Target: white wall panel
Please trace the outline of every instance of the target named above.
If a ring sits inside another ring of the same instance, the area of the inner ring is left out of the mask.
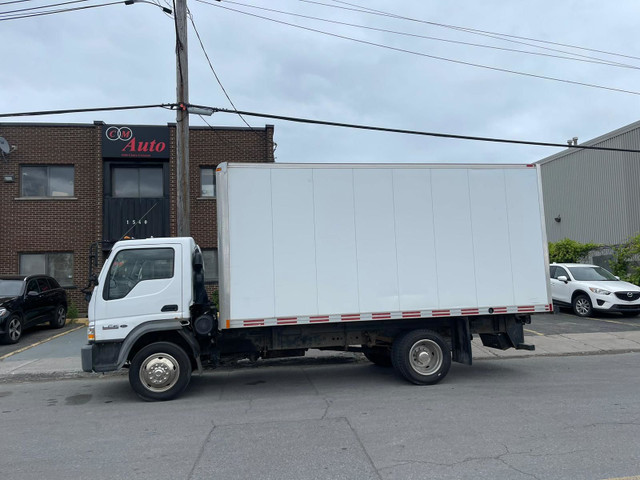
[[[313,182],[313,171],[309,169],[272,169],[271,174],[273,224],[275,303],[275,316],[295,315],[301,312],[310,313],[317,313],[317,286],[316,269]]]
[[[432,183],[435,239],[438,279],[439,307],[456,307],[472,305],[476,305],[477,301],[470,205],[468,174],[467,169],[438,169],[432,171]]]
[[[316,230],[316,249],[318,292],[318,313],[322,314],[359,312],[358,275],[354,207],[353,174],[352,169],[313,169]]]
[[[538,191],[537,171],[533,168],[528,169],[505,171],[509,230],[510,230],[512,266],[515,302],[520,305],[539,303],[541,298],[546,298],[547,292],[546,282],[541,282],[539,278],[546,276],[541,223],[542,214]]]
[[[249,318],[273,316],[275,311],[274,269],[270,169],[229,168],[227,173],[229,177],[229,222],[230,280],[231,304],[230,313],[232,318]]]
[[[438,305],[437,274],[431,193],[431,171],[427,169],[403,169],[393,171],[395,216],[400,301],[400,308],[404,311]]]
[[[372,169],[354,169],[355,216],[360,308],[363,312],[399,310],[398,278],[397,271],[392,173],[390,169],[370,168]]]
[[[505,178],[503,170],[495,169],[469,170],[470,200],[474,249],[476,284],[478,298],[481,306],[490,307],[509,305],[514,305],[514,292],[510,245],[510,237],[505,190]]]

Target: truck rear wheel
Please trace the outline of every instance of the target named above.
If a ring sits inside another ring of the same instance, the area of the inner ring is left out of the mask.
[[[156,342],[144,347],[134,356],[130,366],[129,375],[129,382],[134,391],[143,399],[149,401],[164,401],[173,399],[183,392],[189,384],[192,371],[191,361],[183,349],[177,345],[169,342]]]
[[[428,385],[437,383],[445,377],[449,370],[451,363],[451,355],[450,348],[445,340],[440,335],[430,330],[420,329],[407,332],[396,339],[393,344],[391,357],[394,368],[404,378],[417,385]]]

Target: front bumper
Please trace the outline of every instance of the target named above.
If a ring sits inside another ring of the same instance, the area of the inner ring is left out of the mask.
[[[118,360],[122,342],[109,342],[107,343],[94,343],[86,345],[81,348],[81,354],[82,370],[86,372],[103,372],[114,371],[118,369]]]
[[[591,306],[596,310],[615,313],[640,313],[640,301],[637,300],[632,302],[621,302],[614,297],[609,296],[595,295]]]
[[[93,372],[93,352],[95,345],[93,344],[82,346],[81,350],[81,354],[82,370],[85,372]]]

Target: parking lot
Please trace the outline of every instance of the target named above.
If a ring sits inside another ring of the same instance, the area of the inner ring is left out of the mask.
[[[532,315],[532,324],[525,326],[525,335],[552,335],[582,333],[617,332],[630,331],[635,331],[640,329],[640,317],[635,318],[623,317],[617,314],[598,314],[598,316],[582,318],[572,314],[569,309],[561,309],[559,312],[555,306],[556,310],[553,314],[546,314]]]

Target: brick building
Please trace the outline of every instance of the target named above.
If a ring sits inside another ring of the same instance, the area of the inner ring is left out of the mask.
[[[56,124],[0,123],[0,135],[10,147],[0,158],[0,274],[45,273],[55,277],[68,291],[69,298],[81,313],[86,311],[86,304],[80,289],[87,285],[90,249],[93,243],[99,262],[105,258],[114,242],[126,235],[138,238],[176,235],[176,185],[175,126],[106,125],[100,121],[93,124]],[[217,252],[215,166],[222,162],[273,162],[273,125],[262,128],[191,127],[190,132],[189,159],[191,234],[204,251],[208,283],[215,285],[217,278]]]

